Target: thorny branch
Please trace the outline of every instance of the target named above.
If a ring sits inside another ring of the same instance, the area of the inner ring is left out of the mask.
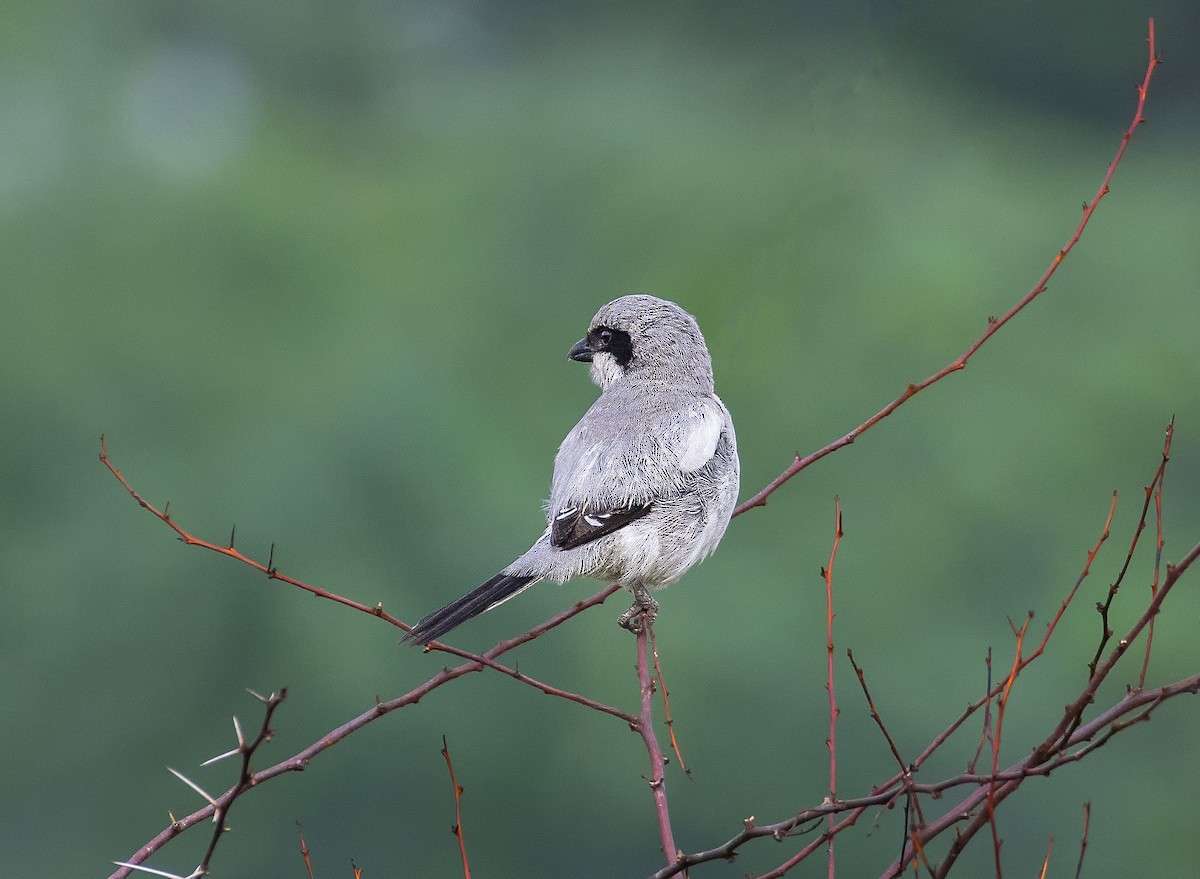
[[[607,587],[517,637],[499,643],[487,651],[452,668],[448,667],[407,693],[391,700],[378,702],[371,708],[328,732],[308,746],[275,765],[253,773],[249,786],[258,785],[273,778],[292,772],[303,771],[316,756],[385,714],[415,704],[428,693],[467,674],[480,671],[494,663],[495,658],[557,627],[576,615],[601,603],[615,591],[617,587]],[[140,864],[176,836],[197,824],[211,819],[216,807],[210,804],[181,819],[176,819],[139,849],[126,863]],[[122,879],[130,874],[131,867],[124,866],[108,879]],[[609,713],[622,715],[613,708]]]
[[[1023,656],[1018,642],[1011,672],[933,740],[912,764],[862,798],[826,802],[783,821],[762,825],[749,822],[739,833],[719,847],[682,856],[676,864],[652,874],[652,879],[665,879],[697,864],[733,857],[748,840],[770,836],[780,841],[804,826],[834,814],[843,815],[842,820],[766,876],[781,876],[823,843],[853,824],[868,807],[892,804],[899,796],[939,795],[962,786],[973,788],[966,796],[912,834],[901,856],[884,871],[882,877],[898,877],[912,858],[922,854],[929,843],[950,828],[957,828],[947,856],[930,873],[937,878],[945,876],[974,834],[989,823],[999,805],[1028,778],[1048,776],[1052,771],[1083,759],[1124,729],[1148,719],[1153,711],[1166,700],[1182,694],[1200,692],[1200,673],[1154,689],[1131,689],[1122,700],[1086,723],[1081,721],[1084,710],[1095,701],[1095,692],[1138,636],[1158,614],[1166,597],[1185,571],[1200,557],[1200,542],[1176,564],[1167,566],[1166,577],[1139,618],[1100,666],[1078,698],[1067,707],[1062,718],[1028,756],[1002,770],[998,764],[1000,729],[993,732],[993,771],[985,775],[971,771],[934,783],[916,783],[911,776],[966,720],[995,697],[1008,694],[1020,673],[1044,653],[1049,639],[1089,571],[1099,549],[1109,535],[1116,499],[1106,517],[1102,535],[1087,555],[1083,571],[1070,590],[1034,652]],[[1026,625],[1013,631],[1020,642],[1025,637]]]
[[[207,875],[217,845],[228,828],[225,823],[234,802],[256,783],[256,778],[250,767],[251,761],[258,748],[272,738],[271,722],[277,708],[286,699],[286,688],[264,697],[250,690],[251,695],[264,704],[265,710],[260,730],[253,740],[245,741],[238,718],[234,718],[237,745],[235,749],[206,761],[206,765],[229,756],[241,755],[241,763],[238,781],[232,788],[216,800],[207,794],[194,782],[174,769],[170,771],[209,802],[214,830],[200,863],[186,879]],[[158,871],[149,871],[140,866],[142,858],[138,857],[145,847],[130,862],[115,862],[124,870],[135,870],[165,876],[171,875]],[[182,823],[173,820],[172,826]],[[127,875],[119,870],[117,875]]]
[[[1121,722],[1127,715],[1140,711],[1132,722],[1138,722],[1149,717],[1149,712],[1168,699],[1185,693],[1194,694],[1200,692],[1200,673],[1151,690],[1132,691],[1100,716],[1077,728],[1066,747],[1082,746],[1079,751],[1065,752],[1047,763],[1034,765],[1030,756],[992,775],[965,773],[930,783],[914,783],[908,788],[913,794],[939,796],[950,790],[965,786],[975,788],[974,793],[962,801],[935,825],[931,824],[920,836],[921,844],[952,826],[965,814],[962,810],[965,805],[977,811],[993,781],[1001,784],[1000,792],[1012,793],[1002,785],[1017,786],[1027,778],[1048,776],[1056,769],[1079,760],[1107,742],[1115,734],[1131,724]],[[668,879],[695,865],[717,860],[731,860],[746,841],[767,837],[780,841],[789,837],[800,827],[825,819],[830,813],[847,814],[832,832],[840,833],[869,808],[888,805],[905,791],[892,786],[865,796],[822,804],[802,811],[790,818],[764,825],[748,822],[743,830],[718,847],[684,855],[673,865],[651,874],[649,879]],[[893,863],[881,876],[888,877],[900,876],[903,866]],[[827,834],[822,834],[814,843],[823,843]],[[791,859],[797,863],[803,858]],[[811,853],[811,843],[806,852]]]

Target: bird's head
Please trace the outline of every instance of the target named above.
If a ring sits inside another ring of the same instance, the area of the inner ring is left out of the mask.
[[[601,308],[591,321],[587,335],[570,350],[568,357],[572,360],[591,363],[591,378],[603,390],[621,381],[635,378],[692,385],[698,384],[700,390],[711,393],[713,389],[711,361],[702,335],[695,319],[674,302],[648,295],[629,295],[614,300]]]

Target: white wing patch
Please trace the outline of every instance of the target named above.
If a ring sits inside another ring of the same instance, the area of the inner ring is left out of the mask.
[[[704,466],[710,461],[715,453],[723,427],[723,419],[721,411],[715,406],[709,404],[690,407],[681,425],[682,431],[679,447],[679,468],[685,472],[691,472]]]

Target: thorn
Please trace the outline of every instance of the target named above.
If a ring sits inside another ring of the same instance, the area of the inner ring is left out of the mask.
[[[233,756],[240,753],[242,749],[239,747],[208,759],[201,764],[202,767],[210,765],[228,757]]]
[[[124,862],[114,861],[113,864],[129,869],[171,879],[191,879],[202,874],[195,871],[186,877],[128,862]]]
[[[276,544],[272,543],[270,549],[267,570],[268,576],[274,576],[275,570],[273,559]]]
[[[236,737],[238,742],[239,748],[245,748],[245,741],[239,720],[235,714],[233,717],[233,723],[235,730]]]
[[[229,548],[234,550],[235,546],[236,524],[234,524],[231,529],[231,533],[229,543]]]
[[[268,698],[263,696],[250,688],[246,688],[246,692],[261,702],[268,703]]]
[[[197,784],[178,771],[170,767],[167,767],[169,771],[199,794],[211,805],[216,809],[217,805],[216,800],[212,797]]]

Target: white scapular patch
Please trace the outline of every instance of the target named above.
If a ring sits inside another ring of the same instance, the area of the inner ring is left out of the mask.
[[[704,466],[714,456],[720,437],[723,424],[722,414],[716,406],[709,404],[690,409],[682,426],[684,431],[679,448],[679,468],[685,472],[691,472]]]

